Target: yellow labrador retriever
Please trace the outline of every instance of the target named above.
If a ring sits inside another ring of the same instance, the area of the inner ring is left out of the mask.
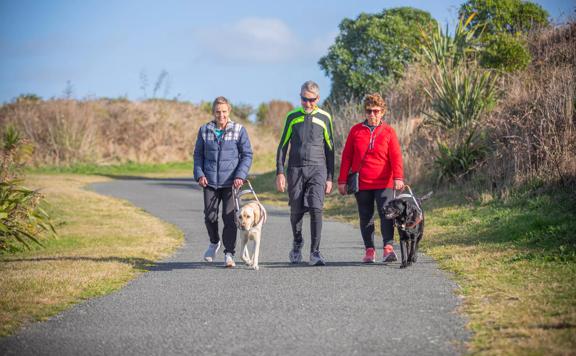
[[[246,264],[255,270],[259,270],[258,260],[259,262],[259,252],[262,228],[267,216],[266,211],[263,205],[256,201],[251,201],[241,207],[237,214],[237,222],[239,230],[242,232],[240,250],[242,254],[241,258]],[[251,258],[247,244],[251,239],[254,243],[254,248]]]

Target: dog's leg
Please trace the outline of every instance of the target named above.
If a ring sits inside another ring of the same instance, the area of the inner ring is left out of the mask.
[[[250,266],[251,265],[251,261],[249,256],[247,244],[248,240],[248,238],[245,233],[241,238],[241,247],[240,245],[241,257],[243,261],[244,261],[246,265]]]
[[[253,263],[252,267],[254,270],[258,270],[259,268],[258,261],[259,263],[259,259],[260,239],[260,234],[258,234],[254,239],[254,244],[253,259]]]
[[[415,253],[415,247],[416,243],[415,241],[415,237],[411,237],[409,243],[409,253],[407,261],[407,264],[408,266],[412,264]]]
[[[400,268],[404,268],[407,267],[407,253],[408,255],[407,247],[408,241],[407,236],[405,236],[401,232],[400,236],[400,240],[401,258],[401,263]]]
[[[412,258],[412,262],[415,263],[417,262],[417,254],[419,246],[419,243],[422,238],[422,231],[417,238],[415,243],[414,254]]]

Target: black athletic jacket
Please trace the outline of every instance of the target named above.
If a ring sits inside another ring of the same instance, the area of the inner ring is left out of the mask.
[[[332,180],[334,172],[334,153],[333,130],[332,118],[329,113],[317,107],[310,113],[306,114],[301,106],[287,114],[286,120],[277,153],[276,161],[277,167],[276,174],[285,173],[284,162],[290,145],[290,151],[288,163],[288,167],[317,166],[326,166],[327,170],[327,179]]]

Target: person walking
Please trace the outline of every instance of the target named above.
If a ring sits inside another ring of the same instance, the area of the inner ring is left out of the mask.
[[[403,165],[401,149],[394,129],[382,120],[387,108],[384,100],[378,93],[367,95],[364,100],[365,120],[351,127],[342,154],[340,171],[338,179],[338,192],[343,195],[347,194],[347,177],[350,172],[359,172],[358,185],[359,190],[355,194],[359,216],[361,233],[365,247],[365,255],[362,262],[369,263],[375,262],[374,228],[374,207],[375,203],[380,219],[384,249],[383,254],[383,263],[397,261],[397,256],[393,248],[394,227],[393,221],[385,218],[383,208],[394,196],[394,190],[404,190],[403,173]]]
[[[194,151],[194,178],[203,189],[205,225],[208,231],[210,243],[204,254],[204,259],[208,262],[213,262],[216,254],[221,245],[218,224],[219,207],[222,202],[222,217],[224,224],[222,239],[224,246],[224,259],[226,267],[235,267],[234,259],[237,230],[235,222],[234,201],[232,187],[237,189],[241,187],[246,179],[252,163],[253,154],[247,131],[242,125],[230,119],[231,105],[225,97],[220,96],[215,99],[212,105],[213,120],[202,126],[199,130]]]
[[[289,198],[290,212],[290,219],[293,235],[293,245],[289,255],[290,262],[296,264],[302,261],[302,249],[304,242],[302,234],[302,223],[304,214],[308,212],[310,216],[311,239],[309,264],[318,266],[325,265],[325,259],[320,252],[320,244],[322,228],[322,215],[325,194],[329,194],[332,189],[332,181],[334,173],[334,149],[332,119],[329,113],[319,108],[317,104],[320,98],[319,86],[314,81],[307,81],[301,86],[300,97],[302,106],[295,109],[287,114],[280,142],[277,150],[276,167],[276,186],[278,191],[284,192],[287,186]],[[285,168],[285,161],[289,150],[288,164]]]

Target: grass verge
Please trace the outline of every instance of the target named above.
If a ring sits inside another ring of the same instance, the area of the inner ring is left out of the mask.
[[[193,162],[187,162],[153,163],[143,163],[129,162],[120,164],[106,165],[100,165],[87,163],[85,164],[77,164],[69,166],[48,166],[28,169],[28,174],[72,174],[89,175],[112,176],[153,176],[157,177],[166,176],[181,176],[186,175],[191,176],[193,173]]]
[[[473,354],[556,354],[560,355],[573,354],[576,349],[576,239],[574,233],[576,229],[576,205],[573,193],[565,191],[547,192],[518,194],[506,201],[486,199],[482,202],[463,205],[450,204],[433,206],[428,212],[426,240],[422,243],[424,251],[436,259],[442,268],[451,271],[461,288],[460,292],[464,298],[463,310],[469,318],[469,328],[475,333],[469,345]]]
[[[100,165],[92,163],[88,163],[76,164],[68,166],[47,166],[27,169],[27,174],[41,174],[52,175],[65,174],[94,175],[114,177],[123,176],[160,177],[178,177],[185,176],[189,177],[193,176],[193,161],[186,161],[184,162],[152,163],[144,163],[130,162],[107,165]],[[271,169],[275,164],[275,153],[259,154],[254,160],[251,169],[251,174],[258,175]]]
[[[87,184],[108,180],[102,176],[52,175],[30,175],[26,182],[28,186],[41,189],[50,204],[49,210],[53,217],[59,235],[57,239],[42,240],[46,248],[33,247],[31,251],[25,250],[9,255],[0,255],[0,336],[6,336],[27,322],[45,319],[84,299],[109,293],[120,288],[142,271],[144,267],[174,251],[183,241],[183,234],[174,227],[155,218],[125,202],[102,196],[82,189]]]

